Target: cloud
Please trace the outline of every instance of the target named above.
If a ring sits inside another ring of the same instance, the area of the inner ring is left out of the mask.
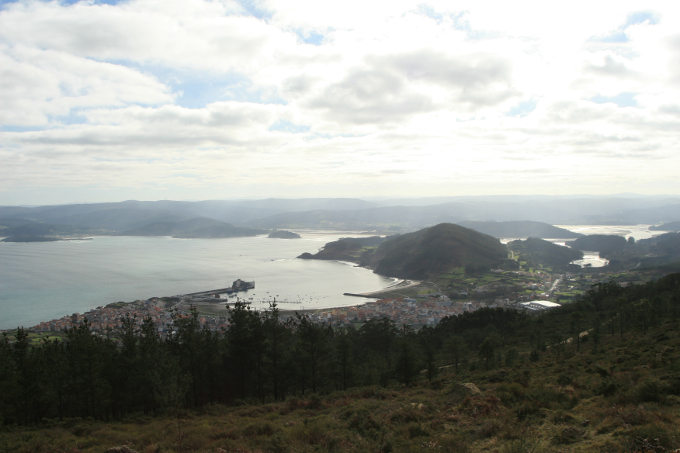
[[[172,97],[167,88],[152,77],[126,67],[92,60],[56,51],[19,46],[11,48],[0,45],[0,70],[2,76],[0,86],[0,97],[3,107],[0,111],[0,123],[7,125],[44,125],[51,122],[51,117],[66,116],[74,109],[105,106],[114,107],[126,105],[130,103],[147,104],[158,104],[172,101]]]
[[[407,1],[330,3],[301,0],[251,2],[192,0],[131,0],[115,4],[22,0],[0,8],[0,181],[0,195],[17,199],[46,184],[52,187],[118,187],[122,195],[164,186],[207,198],[274,190],[280,195],[305,193],[305,183],[326,195],[361,195],[360,190],[393,195],[401,189],[412,195],[445,195],[494,191],[560,193],[584,186],[602,191],[634,190],[625,183],[634,176],[644,190],[662,185],[651,182],[655,174],[671,193],[680,187],[671,170],[680,166],[676,153],[680,118],[680,5],[652,1],[642,13],[635,4],[579,2],[560,5],[529,1],[520,4],[466,0],[453,3]],[[537,170],[530,178],[512,178],[512,174]],[[380,185],[368,175],[380,175]],[[606,184],[592,184],[599,176]]]
[[[386,71],[372,70],[359,70],[349,74],[341,81],[325,88],[322,93],[308,103],[310,108],[323,110],[327,118],[343,123],[379,123],[396,121],[406,116],[414,115],[431,107],[432,101],[423,95],[410,91],[402,79]]]

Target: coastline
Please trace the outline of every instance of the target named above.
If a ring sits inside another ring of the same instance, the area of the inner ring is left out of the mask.
[[[394,293],[403,290],[420,286],[424,282],[406,279],[403,279],[398,281],[391,285],[379,290],[361,293],[352,293],[346,292],[342,295],[357,297],[379,299],[389,297]]]

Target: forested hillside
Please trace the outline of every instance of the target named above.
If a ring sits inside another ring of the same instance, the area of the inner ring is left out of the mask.
[[[53,434],[67,443],[107,426],[88,423],[86,431],[71,429],[75,416],[111,421],[143,413],[160,419],[144,419],[151,431],[155,423],[175,425],[165,414],[188,418],[185,424],[203,434],[192,439],[196,447],[276,450],[272,437],[292,451],[320,450],[355,451],[418,448],[427,443],[475,452],[493,448],[509,451],[533,445],[534,451],[666,451],[680,447],[677,430],[680,399],[680,274],[673,274],[653,283],[625,288],[612,284],[598,284],[579,301],[537,316],[512,310],[488,309],[444,319],[435,327],[413,331],[384,319],[372,320],[355,329],[312,323],[302,315],[284,322],[276,309],[260,314],[240,305],[230,312],[231,327],[222,334],[199,329],[196,315],[176,319],[177,331],[162,340],[148,321],[137,331],[131,318],[122,319],[123,335],[117,339],[97,338],[84,323],[67,331],[64,339],[30,345],[24,330],[0,341],[0,410],[3,425],[50,424]],[[21,451],[27,438],[34,439],[29,451],[68,451],[44,440],[44,434],[2,432],[3,442]],[[183,436],[163,439],[140,429],[138,448],[182,449]],[[243,405],[240,409],[216,409],[214,403]],[[219,429],[219,414],[233,422]],[[208,414],[183,412],[211,407]],[[201,417],[213,421],[199,429]],[[90,438],[90,445],[105,446]],[[120,439],[109,433],[104,439]]]

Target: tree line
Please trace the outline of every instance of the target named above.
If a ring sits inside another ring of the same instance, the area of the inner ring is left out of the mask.
[[[564,354],[578,353],[583,347],[580,332],[589,332],[589,346],[595,348],[601,335],[623,335],[636,330],[644,330],[669,317],[677,320],[680,306],[680,274],[673,274],[654,283],[626,288],[610,283],[596,285],[579,301],[540,315],[505,309],[485,309],[445,318],[435,326],[415,330],[384,318],[370,320],[358,327],[337,327],[313,322],[303,314],[283,319],[275,305],[265,312],[258,312],[241,303],[229,310],[229,327],[219,333],[200,327],[197,312],[175,316],[173,333],[162,339],[150,318],[140,324],[128,315],[120,319],[120,336],[108,338],[93,334],[86,320],[66,330],[62,339],[43,340],[37,345],[31,345],[26,330],[19,328],[12,342],[5,333],[0,340],[0,424],[35,424],[47,419],[86,417],[108,420],[135,413],[155,414],[219,403],[227,404],[283,400],[290,396],[333,391],[368,385],[408,385],[417,380],[432,380],[445,367],[453,373],[462,373],[473,368],[511,367],[516,360],[538,360],[547,349]],[[577,339],[566,345],[564,338]]]

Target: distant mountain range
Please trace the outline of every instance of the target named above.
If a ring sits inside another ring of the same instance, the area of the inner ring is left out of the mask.
[[[566,239],[577,238],[584,235],[576,233],[563,228],[556,227],[542,222],[532,221],[510,221],[500,222],[462,221],[460,225],[497,238],[526,238],[530,237],[535,238]]]
[[[519,197],[464,197],[365,201],[360,199],[334,198],[240,200],[187,202],[181,201],[127,201],[116,203],[78,204],[54,206],[24,207],[10,206],[0,207],[0,236],[55,237],[78,234],[104,234],[173,235],[183,237],[225,237],[254,234],[258,231],[281,229],[293,230],[302,228],[371,231],[383,234],[403,233],[442,223],[456,223],[496,237],[577,238],[576,234],[552,226],[563,224],[657,224],[680,220],[680,198],[628,196],[614,197]],[[42,228],[45,234],[35,233]]]

